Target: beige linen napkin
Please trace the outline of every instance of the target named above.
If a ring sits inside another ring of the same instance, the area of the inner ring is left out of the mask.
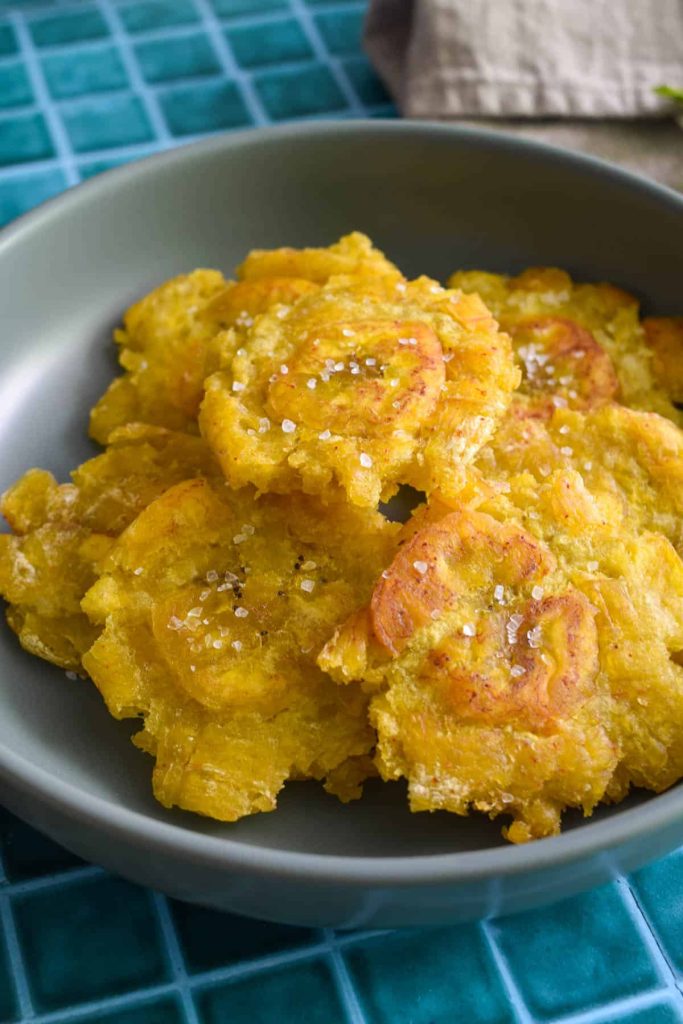
[[[664,120],[672,107],[652,90],[659,84],[683,85],[683,0],[371,0],[365,28],[365,48],[404,116],[435,119],[487,119],[481,123],[581,149],[624,163],[677,187],[683,187],[683,135],[674,123]],[[650,124],[639,129],[634,119],[649,118]]]

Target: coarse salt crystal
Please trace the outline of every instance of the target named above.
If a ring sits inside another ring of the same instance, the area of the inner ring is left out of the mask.
[[[144,571],[142,567],[137,567],[134,571],[134,575],[139,576],[144,572],[142,571]]]
[[[494,599],[499,602],[502,602],[504,598],[504,585],[499,584],[494,587]]]
[[[552,404],[557,408],[567,407],[567,400],[563,397],[555,394],[552,398]]]
[[[399,384],[399,379],[397,378],[392,378],[389,382],[390,386],[393,387],[397,387]]]
[[[235,641],[232,641],[231,645],[234,650],[238,652],[242,649],[242,645],[241,641],[237,640],[233,640]]]
[[[317,380],[314,378],[309,378],[307,381],[307,386],[310,390],[314,390],[317,386]]]
[[[264,417],[259,419],[259,425],[258,432],[263,433],[267,432],[270,428],[271,424],[269,419]]]
[[[300,588],[306,592],[311,593],[314,589],[315,585],[315,581],[310,579],[303,579],[300,583]]]
[[[366,357],[365,364],[368,366],[372,366],[376,365],[376,358],[372,357],[368,357],[367,359]]]
[[[212,583],[217,581],[219,577],[217,571],[213,570],[209,570],[206,574],[205,578],[207,582]]]
[[[336,372],[340,372],[344,370],[345,368],[345,363],[342,361],[338,361],[340,362],[335,363],[334,368]]]
[[[209,596],[211,592],[209,588],[206,589],[201,591],[199,595],[200,602],[201,601],[205,601]]]
[[[202,614],[202,607],[198,606],[191,609],[187,612],[187,617],[194,618],[200,618]]]
[[[560,427],[558,432],[561,434],[565,435],[569,433],[571,428],[567,425],[565,424]]]
[[[232,392],[242,392],[245,388],[245,384],[238,381],[233,381],[232,386]]]
[[[348,337],[352,337],[355,333],[352,329],[348,328],[343,328],[341,332],[343,336]]]
[[[568,446],[564,446],[560,448],[561,455],[562,454],[566,456],[570,456],[573,455],[573,449]]]
[[[246,618],[249,613],[247,609],[243,607],[239,606],[234,610],[235,617],[240,618]]]
[[[598,561],[594,560],[587,562],[587,569],[589,572],[593,572],[597,571],[599,565]]]
[[[531,595],[534,600],[539,600],[543,597],[544,593],[543,587],[537,585],[532,588]]]
[[[176,615],[171,616],[166,627],[172,630],[178,630],[183,627],[183,623]]]
[[[520,677],[525,674],[525,669],[521,666],[515,665],[511,668],[510,672],[513,677]]]
[[[591,470],[593,465],[591,461],[586,461],[583,466],[584,470],[589,471]]]
[[[361,452],[359,458],[360,464],[365,468],[370,468],[373,463],[371,456],[364,452]]]
[[[331,436],[331,430],[327,429],[325,430],[319,434],[319,439],[325,441],[323,440],[328,440]]]
[[[78,678],[78,677],[77,673],[73,671],[69,670],[65,672],[67,679],[74,680]]]
[[[288,370],[288,366],[285,364],[281,364],[280,369],[280,373],[283,375],[287,375],[289,371]]]
[[[427,573],[428,567],[428,562],[421,560],[417,560],[413,562],[413,566],[418,573],[423,574]]]
[[[551,472],[551,468],[547,465],[543,465],[539,466],[539,472],[541,476],[545,477],[549,476]]]
[[[541,637],[542,630],[539,624],[527,632],[527,639],[530,647],[534,649],[540,647]]]
[[[473,624],[468,623],[462,626],[462,630],[463,634],[468,637],[474,637],[476,634],[476,630]]]
[[[310,560],[306,560],[301,566],[302,571],[311,571],[317,567],[317,562]]]
[[[214,649],[218,650],[222,648],[223,644],[221,639],[217,639],[215,640],[214,640],[212,645]]]
[[[282,421],[281,428],[283,432],[288,434],[293,433],[296,429],[296,424],[291,420],[286,418]]]

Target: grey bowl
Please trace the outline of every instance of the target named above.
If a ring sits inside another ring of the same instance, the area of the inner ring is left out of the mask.
[[[411,123],[352,122],[232,134],[111,172],[49,203],[6,230],[0,240],[0,308],[2,312],[0,399],[0,488],[32,464],[48,467],[61,477],[93,451],[85,436],[86,412],[116,370],[109,336],[122,311],[136,296],[173,274],[201,265],[230,270],[249,247],[327,243],[353,228],[365,230],[408,273],[427,272],[442,279],[454,267],[474,266],[513,271],[533,263],[558,263],[584,279],[608,279],[636,292],[653,312],[681,311],[683,198],[606,164],[493,133]],[[311,783],[288,786],[277,812],[228,826],[160,808],[149,794],[150,762],[129,744],[130,730],[109,718],[94,688],[24,654],[7,628],[0,628],[0,797],[13,811],[84,857],[176,896],[257,917],[298,924],[350,927],[429,924],[519,910],[605,881],[683,842],[683,788],[658,797],[637,794],[619,808],[600,810],[589,823],[570,815],[564,835],[518,849],[502,844],[498,824],[437,814],[409,815],[402,785],[370,785],[362,802],[344,807]]]

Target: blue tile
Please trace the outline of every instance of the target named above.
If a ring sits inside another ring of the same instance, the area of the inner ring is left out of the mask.
[[[170,905],[187,965],[191,972],[205,971],[228,964],[254,959],[284,950],[310,945],[318,939],[317,933],[312,930],[262,922],[217,912],[189,904],[171,900]]]
[[[12,117],[3,117],[0,121],[0,166],[22,163],[49,158],[54,152],[52,143],[43,114],[36,113]]]
[[[631,880],[637,899],[650,920],[671,962],[679,971],[683,972],[683,849],[640,870],[633,875]]]
[[[63,110],[62,115],[73,149],[78,153],[119,146],[150,142],[153,138],[153,133],[140,98],[130,95],[114,96],[99,100],[92,100],[75,107]]]
[[[0,109],[6,108],[17,107],[31,103],[33,99],[33,91],[26,70],[22,64],[17,62],[0,66]]]
[[[4,1022],[7,1021],[15,1020],[18,1012],[18,1008],[15,989],[9,964],[4,944],[0,943],[0,1021]]]
[[[664,1003],[639,1011],[629,1014],[619,1015],[618,1020],[620,1024],[680,1024],[683,1020],[683,1009]],[[606,1018],[605,1024],[609,1024],[610,1018]]]
[[[328,69],[321,64],[292,72],[281,72],[264,74],[254,79],[255,86],[270,117],[276,120],[332,112],[344,109],[347,105],[342,92]]]
[[[105,877],[24,894],[14,899],[15,918],[27,968],[30,987],[36,1007],[41,1011],[55,1010],[68,1005],[113,996],[147,985],[163,982],[169,977],[151,899],[146,891],[117,878]]]
[[[237,61],[242,67],[249,68],[284,62],[311,59],[314,55],[312,48],[298,22],[294,18],[286,20],[256,24],[226,30],[226,35]]]
[[[203,1024],[275,1024],[340,1024],[346,1019],[329,966],[323,960],[312,960],[267,972],[260,972],[235,982],[202,992],[199,998]]]
[[[113,156],[109,158],[83,162],[78,165],[79,174],[83,180],[87,179],[109,170],[152,154],[154,150],[136,152],[136,156]]]
[[[0,226],[8,223],[17,217],[60,192],[66,187],[66,181],[61,171],[53,170],[46,172],[31,173],[20,177],[3,180],[0,184]]]
[[[144,78],[151,83],[165,82],[184,77],[202,76],[214,74],[220,71],[220,65],[212,45],[207,36],[201,33],[196,33],[191,35],[138,44],[135,49],[139,64]]]
[[[191,0],[147,0],[147,2],[137,2],[120,8],[120,17],[127,31],[133,33],[186,24],[196,23],[200,18]]]
[[[214,11],[220,17],[226,18],[247,15],[254,15],[284,10],[288,8],[287,0],[211,0]]]
[[[246,106],[237,86],[232,82],[181,88],[164,93],[159,99],[169,129],[173,135],[180,136],[248,125],[251,121]]]
[[[98,1011],[92,1015],[78,1016],[79,1024],[187,1024],[187,1019],[176,997],[165,997],[154,1001],[146,1001],[134,1006],[108,1012]],[[73,1024],[74,1019],[71,1014],[67,1014],[62,1020],[53,1021],[53,1024]]]
[[[52,54],[43,58],[41,63],[50,93],[56,99],[67,99],[89,94],[125,88],[128,84],[127,72],[116,48],[112,46],[100,46],[79,49],[77,57],[71,52]]]
[[[41,18],[37,18],[29,22],[29,27],[34,43],[39,47],[61,45],[104,37],[109,33],[101,13],[91,8],[74,12],[52,15]]]
[[[4,56],[13,54],[17,52],[18,47],[14,30],[10,24],[0,23],[0,56]]]
[[[82,865],[82,860],[6,811],[0,823],[0,844],[7,877],[11,882],[20,881]],[[64,189],[64,180],[61,172],[51,172],[47,176],[26,177],[19,180],[15,187],[19,193],[24,193],[29,201],[14,216]],[[0,185],[0,211],[2,208],[2,185]]]
[[[334,55],[360,54],[364,10],[346,10],[318,14],[315,19],[317,26],[329,52]]]
[[[511,1021],[513,1017],[480,928],[475,925],[462,925],[454,928],[428,931],[399,932],[345,948],[344,955],[351,977],[360,996],[368,1024],[453,1024],[457,1021],[496,1024]]]
[[[657,973],[615,885],[610,885],[539,910],[498,920],[495,925],[500,944],[523,996],[532,1013],[543,1020],[561,1014],[573,1013],[654,987],[658,984]]]
[[[362,57],[348,59],[343,62],[343,67],[358,97],[365,106],[372,106],[386,104],[391,102],[391,98],[368,60]]]

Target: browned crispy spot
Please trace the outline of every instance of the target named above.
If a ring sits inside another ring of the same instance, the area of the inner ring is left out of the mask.
[[[643,326],[647,343],[653,353],[653,369],[658,382],[675,402],[683,403],[683,317],[655,317],[643,319]]]
[[[516,353],[523,370],[523,380],[519,391],[527,400],[514,403],[514,413],[521,417],[550,418],[559,403],[583,410],[603,405],[616,397],[620,388],[614,366],[608,354],[589,331],[574,321],[563,317],[544,316],[524,320],[512,325],[510,331]]]
[[[517,526],[501,523],[486,514],[470,511],[453,512],[415,534],[406,542],[376,587],[371,600],[371,621],[376,638],[393,655],[401,653],[416,630],[453,604],[462,595],[497,585],[512,586],[548,573],[554,561],[547,548]]]
[[[422,682],[437,687],[446,706],[462,720],[492,725],[514,724],[537,731],[549,730],[557,721],[570,717],[593,692],[598,669],[598,648],[594,609],[588,600],[577,591],[529,601],[510,609],[483,617],[478,625],[476,636],[469,639],[460,634],[447,637],[430,652],[420,677]]]

